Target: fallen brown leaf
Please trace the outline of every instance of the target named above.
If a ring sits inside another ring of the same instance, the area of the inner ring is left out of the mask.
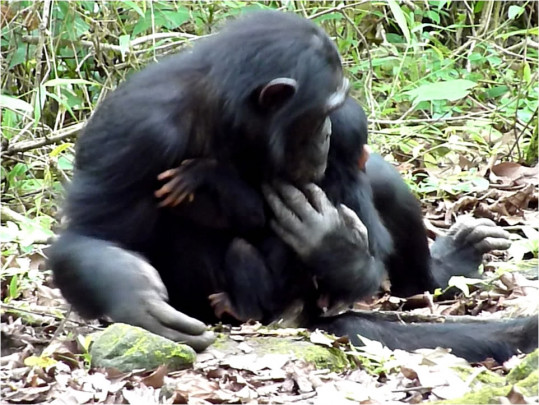
[[[141,379],[141,383],[147,386],[155,388],[161,388],[164,383],[164,379],[168,372],[166,365],[161,365],[153,372],[148,376]]]

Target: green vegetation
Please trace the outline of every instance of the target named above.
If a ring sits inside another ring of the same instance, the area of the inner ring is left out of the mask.
[[[353,86],[352,94],[362,103],[370,118],[371,142],[374,148],[396,163],[414,191],[426,202],[485,192],[490,185],[484,174],[490,162],[505,161],[533,164],[537,161],[537,88],[538,28],[534,2],[446,1],[399,2],[388,0],[371,2],[307,1],[234,2],[134,1],[23,1],[2,3],[2,92],[0,98],[2,109],[2,225],[0,236],[3,257],[29,253],[52,236],[57,223],[62,186],[71,175],[76,134],[102,98],[132,72],[215,31],[226,19],[254,9],[275,8],[300,14],[321,24],[336,41]],[[25,270],[8,263],[2,276],[7,285],[3,290],[3,300],[19,296]]]

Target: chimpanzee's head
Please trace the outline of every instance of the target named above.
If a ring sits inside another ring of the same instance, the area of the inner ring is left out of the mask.
[[[266,179],[280,178],[298,184],[312,181],[321,177],[326,169],[331,130],[330,113],[344,104],[348,91],[348,82],[344,77],[339,54],[335,46],[325,32],[311,22],[296,15],[278,12],[257,12],[248,15],[233,22],[203,45],[195,47],[197,52],[205,53],[211,69],[208,76],[219,100],[225,134],[243,159],[250,157],[249,167],[260,172]]]
[[[330,117],[332,125],[332,133],[335,134],[332,138],[332,146],[329,155],[329,162],[333,161],[343,167],[351,167],[356,166],[359,170],[364,170],[369,154],[367,147],[368,135],[368,121],[364,111],[360,105],[352,98],[348,97],[344,104],[338,109],[333,112]]]

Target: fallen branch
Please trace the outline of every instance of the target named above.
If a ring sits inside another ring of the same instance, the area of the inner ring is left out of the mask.
[[[7,150],[3,151],[1,155],[11,155],[17,153],[25,152],[29,150],[35,149],[43,146],[53,144],[73,136],[82,129],[85,123],[79,123],[71,126],[67,128],[60,130],[58,135],[51,136],[35,141],[30,141],[20,142],[8,147]]]

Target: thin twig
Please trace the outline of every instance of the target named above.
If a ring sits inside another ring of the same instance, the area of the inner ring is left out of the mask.
[[[21,142],[10,147],[5,151],[2,152],[2,155],[8,155],[16,153],[24,152],[41,147],[42,146],[53,144],[57,142],[65,139],[75,135],[79,132],[84,125],[84,123],[79,123],[71,126],[58,131],[60,133],[54,136],[46,137],[37,141],[33,141]]]
[[[394,120],[383,120],[371,119],[370,121],[375,124],[388,125],[416,124],[433,123],[439,123],[449,121],[460,121],[470,119],[480,115],[484,115],[484,112],[480,111],[481,112],[472,112],[466,115],[460,116],[449,117],[431,118],[420,119]]]
[[[536,123],[536,118],[538,114],[539,110],[539,106],[538,108],[536,108],[532,116],[523,129],[518,134],[514,143],[511,147],[509,151],[506,155],[505,157],[507,157],[511,156],[514,150],[517,146],[519,141],[524,134],[524,133],[529,127],[531,123]],[[516,132],[516,127],[515,130]]]
[[[516,53],[507,50],[507,49],[500,46],[493,42],[489,42],[489,46],[491,46],[494,48],[507,55],[512,56],[519,59],[525,59],[527,58],[523,55],[520,55]],[[475,40],[481,40],[480,38],[472,37]]]
[[[419,391],[431,391],[436,388],[441,387],[445,387],[449,385],[450,384],[444,383],[446,384],[442,384],[430,386],[417,386],[399,389],[393,390],[390,392],[397,393],[405,393]]]
[[[60,334],[64,329],[67,322],[72,312],[72,305],[69,305],[69,307],[62,320],[61,320],[52,337],[50,340],[50,342],[54,341]]]
[[[184,33],[156,33],[138,38],[130,42],[131,48],[135,48],[139,47],[145,43],[150,41],[154,42],[155,40],[180,38],[185,40],[194,41],[208,36],[210,35],[200,36]],[[60,46],[64,47],[71,46],[80,46],[92,49],[96,49],[96,45],[94,42],[86,40],[81,40],[73,41],[65,39],[60,39],[58,42]],[[99,43],[98,47],[102,50],[112,51],[119,54],[124,53],[130,54],[135,52],[135,49],[124,49],[118,45],[103,43]],[[26,36],[22,36],[22,41],[29,44],[39,44],[40,37],[24,35]]]
[[[362,32],[359,29],[351,18],[342,10],[340,12],[356,32],[360,38],[365,48],[368,60],[369,66],[365,83],[366,86],[367,100],[371,110],[371,115],[374,116],[375,114],[374,105],[371,103],[374,98],[372,94],[372,80],[373,68],[371,55],[369,50],[370,48],[368,43]]]
[[[32,315],[46,317],[50,317],[59,321],[62,321],[63,319],[67,319],[65,315],[63,316],[56,315],[52,313],[48,313],[40,311],[34,311],[26,309],[19,308],[15,306],[3,303],[0,303],[0,308],[3,310],[20,312]],[[68,321],[77,325],[78,326],[86,326],[89,328],[96,330],[100,330],[104,329],[87,323],[71,319],[68,320]],[[71,309],[68,310],[70,315]]]
[[[45,0],[43,7],[43,15],[42,20],[39,25],[39,37],[36,37],[36,45],[35,56],[36,62],[34,88],[37,89],[37,92],[33,93],[31,105],[35,105],[35,100],[39,95],[40,87],[42,79],[42,61],[46,38],[49,34],[47,31],[51,2],[50,0]]]
[[[317,13],[307,17],[307,18],[311,20],[320,17],[320,16],[332,13],[336,11],[341,12],[342,10],[371,2],[371,0],[364,0],[359,2],[351,3],[342,3],[340,4],[336,7],[324,10],[321,11]]]

